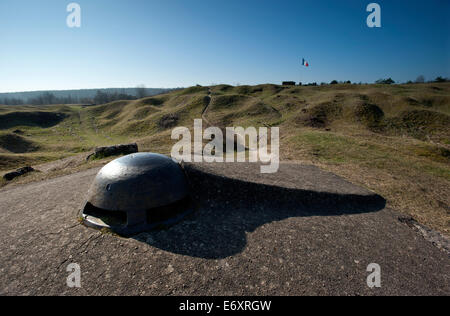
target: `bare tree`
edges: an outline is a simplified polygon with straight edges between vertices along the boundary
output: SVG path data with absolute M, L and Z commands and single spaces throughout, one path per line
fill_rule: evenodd
M 140 85 L 136 87 L 136 94 L 138 99 L 140 99 L 146 97 L 148 94 L 147 90 L 145 86 L 146 85 Z
M 417 77 L 415 82 L 418 83 L 424 83 L 425 81 L 425 77 L 422 75 L 421 75 Z

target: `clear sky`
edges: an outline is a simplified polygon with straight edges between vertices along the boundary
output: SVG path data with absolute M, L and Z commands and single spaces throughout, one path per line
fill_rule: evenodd
M 286 80 L 309 82 L 328 82 L 334 79 L 369 82 L 382 78 L 391 77 L 396 81 L 414 80 L 420 74 L 431 80 L 438 76 L 450 77 L 450 0 L 444 0 L 377 0 L 300 0 L 292 1 L 270 0 L 81 0 L 0 0 L 0 92 L 20 91 L 118 87 L 134 87 L 141 84 L 151 87 L 178 87 L 198 84 L 207 85 L 214 83 L 243 84 L 276 83 Z M 381 28 L 368 28 L 366 7 L 371 1 L 381 4 Z M 68 28 L 66 7 L 71 1 L 81 5 L 81 28 Z M 300 66 L 302 56 L 312 65 L 307 69 Z

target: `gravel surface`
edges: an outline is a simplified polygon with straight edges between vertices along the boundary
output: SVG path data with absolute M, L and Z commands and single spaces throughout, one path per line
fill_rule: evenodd
M 429 243 L 416 231 L 399 219 L 399 214 L 385 208 L 383 199 L 371 192 L 353 185 L 332 174 L 323 172 L 314 167 L 283 163 L 278 174 L 261 176 L 257 165 L 237 164 L 197 165 L 188 163 L 185 167 L 190 182 L 193 200 L 197 210 L 191 217 L 167 230 L 146 233 L 127 239 L 87 228 L 79 224 L 77 215 L 88 189 L 99 169 L 95 169 L 44 181 L 0 190 L 0 232 L 2 236 L 0 247 L 0 295 L 272 295 L 449 295 L 450 264 L 448 254 Z M 366 285 L 367 267 L 371 262 L 381 265 L 382 288 L 371 289 Z M 81 266 L 81 288 L 73 289 L 66 286 L 67 267 L 72 262 Z

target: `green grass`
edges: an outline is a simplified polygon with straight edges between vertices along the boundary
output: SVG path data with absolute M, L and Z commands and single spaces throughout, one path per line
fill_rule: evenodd
M 293 137 L 290 141 L 297 147 L 303 148 L 308 150 L 311 157 L 325 163 L 340 164 L 355 164 L 366 167 L 388 170 L 392 169 L 394 165 L 398 168 L 413 168 L 418 171 L 422 171 L 431 175 L 438 176 L 450 181 L 450 168 L 448 168 L 450 161 L 448 150 L 434 146 L 422 144 L 420 145 L 391 146 L 387 144 L 378 143 L 365 139 L 331 133 L 315 131 L 305 131 L 300 134 Z

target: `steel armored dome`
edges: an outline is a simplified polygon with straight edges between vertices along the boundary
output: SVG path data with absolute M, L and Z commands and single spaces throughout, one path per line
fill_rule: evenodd
M 119 233 L 127 234 L 146 230 L 162 224 L 169 224 L 178 220 L 189 211 L 188 203 L 189 197 L 188 183 L 183 170 L 179 164 L 167 156 L 151 153 L 136 153 L 119 158 L 107 164 L 100 170 L 89 189 L 87 199 L 81 214 L 84 224 L 98 228 L 110 228 Z

